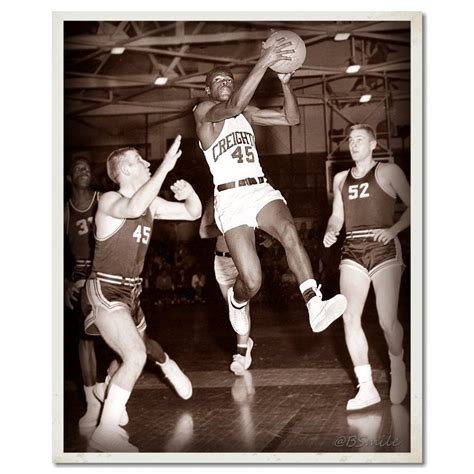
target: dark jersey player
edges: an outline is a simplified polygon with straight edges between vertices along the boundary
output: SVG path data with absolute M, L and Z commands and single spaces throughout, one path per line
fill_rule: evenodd
M 115 361 L 109 369 L 109 379 L 100 421 L 89 441 L 89 450 L 108 452 L 132 452 L 138 449 L 128 442 L 128 434 L 119 426 L 124 424 L 125 407 L 136 381 L 144 366 L 147 355 L 161 364 L 162 369 L 169 378 L 175 377 L 188 392 L 182 398 L 190 398 L 192 389 L 189 380 L 163 351 L 160 345 L 145 336 L 146 323 L 139 301 L 141 286 L 140 275 L 151 236 L 153 219 L 195 220 L 200 217 L 202 208 L 200 200 L 189 183 L 179 180 L 170 187 L 176 198 L 182 202 L 169 202 L 157 196 L 167 174 L 174 166 L 181 153 L 179 149 L 181 138 L 178 136 L 155 173 L 151 175 L 148 164 L 134 148 L 118 149 L 107 158 L 107 170 L 109 177 L 119 185 L 119 191 L 105 193 L 101 198 L 96 216 L 96 244 L 92 273 L 86 283 L 86 296 L 82 306 L 91 308 L 85 324 L 87 334 L 100 334 L 108 345 L 120 356 L 120 364 Z
M 391 364 L 391 377 L 390 398 L 393 404 L 400 404 L 406 396 L 407 388 L 405 365 L 403 359 L 403 330 L 397 316 L 400 281 L 404 266 L 397 234 L 410 225 L 410 188 L 404 173 L 397 165 L 390 163 L 378 163 L 371 157 L 376 145 L 375 132 L 368 124 L 358 124 L 351 127 L 349 139 L 349 149 L 356 166 L 334 176 L 334 197 L 332 214 L 329 220 L 324 238 L 324 245 L 328 247 L 335 243 L 345 221 L 346 235 L 342 250 L 340 269 L 340 291 L 347 298 L 348 306 L 343 316 L 346 342 L 354 367 L 359 389 L 356 397 L 348 401 L 347 410 L 361 409 L 379 402 L 380 396 L 372 380 L 371 368 L 368 358 L 368 343 L 361 324 L 361 317 L 371 282 L 374 288 L 379 319 L 388 347 Z M 394 221 L 395 203 L 398 196 L 407 207 L 398 221 Z
M 96 384 L 96 359 L 93 339 L 85 334 L 83 326 L 84 320 L 79 302 L 82 289 L 91 271 L 93 251 L 94 247 L 93 226 L 94 216 L 97 210 L 99 194 L 91 189 L 91 168 L 87 158 L 79 156 L 74 158 L 70 166 L 70 170 L 66 178 L 71 183 L 71 197 L 66 203 L 64 210 L 64 221 L 66 241 L 72 260 L 72 270 L 70 275 L 65 278 L 65 304 L 67 308 L 75 313 L 77 324 L 77 333 L 79 337 L 79 358 L 87 407 L 86 412 L 79 420 L 79 428 L 81 432 L 96 425 L 101 405 L 92 392 Z

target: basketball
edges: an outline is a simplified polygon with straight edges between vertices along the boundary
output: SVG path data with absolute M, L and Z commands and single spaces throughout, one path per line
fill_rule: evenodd
M 300 67 L 303 64 L 306 57 L 306 47 L 304 42 L 300 36 L 293 32 L 288 30 L 280 30 L 271 34 L 264 44 L 265 48 L 274 44 L 279 39 L 284 37 L 293 44 L 287 49 L 293 49 L 296 51 L 291 54 L 291 60 L 281 60 L 269 67 L 277 73 L 289 73 L 294 71 Z

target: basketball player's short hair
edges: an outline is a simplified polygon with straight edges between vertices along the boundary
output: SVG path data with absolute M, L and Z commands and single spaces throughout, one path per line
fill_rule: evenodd
M 119 184 L 120 165 L 122 164 L 123 160 L 126 156 L 127 152 L 132 151 L 139 152 L 133 147 L 124 147 L 119 149 L 115 150 L 108 156 L 106 164 L 107 168 L 107 173 L 109 177 L 114 183 Z
M 217 66 L 208 72 L 206 76 L 206 80 L 205 83 L 207 87 L 210 87 L 211 83 L 215 76 L 219 74 L 223 74 L 227 75 L 232 78 L 233 81 L 234 77 L 231 70 L 231 69 L 225 66 Z
M 376 142 L 376 133 L 372 126 L 368 124 L 355 124 L 351 126 L 349 130 L 349 135 L 352 131 L 359 130 L 364 130 L 368 133 L 371 140 L 375 140 Z
M 83 154 L 75 154 L 72 158 L 69 164 L 68 169 L 68 174 L 71 176 L 74 168 L 77 164 L 79 162 L 85 162 L 91 169 L 91 163 L 90 159 L 87 155 Z

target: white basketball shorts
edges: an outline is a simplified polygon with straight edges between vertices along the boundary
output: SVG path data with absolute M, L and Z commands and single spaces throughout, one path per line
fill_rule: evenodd
M 215 196 L 215 220 L 218 228 L 223 234 L 229 230 L 242 225 L 246 225 L 253 228 L 258 228 L 257 216 L 264 206 L 275 200 L 282 200 L 286 205 L 286 201 L 280 192 L 266 182 L 260 184 L 238 187 L 218 192 Z

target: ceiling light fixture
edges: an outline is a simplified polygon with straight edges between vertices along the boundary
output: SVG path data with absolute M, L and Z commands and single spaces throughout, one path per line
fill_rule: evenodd
M 360 68 L 361 68 L 360 64 L 355 64 L 354 61 L 351 60 L 348 67 L 346 69 L 346 73 L 350 74 L 354 74 L 358 72 L 359 72 Z
M 337 41 L 344 41 L 348 39 L 351 35 L 351 33 L 338 33 L 334 36 L 334 40 Z
M 168 81 L 168 77 L 160 76 L 155 79 L 154 84 L 158 86 L 164 86 Z
M 360 97 L 359 102 L 362 103 L 366 103 L 370 101 L 372 97 L 372 95 L 370 94 L 364 94 Z
M 125 49 L 125 47 L 113 47 L 110 52 L 111 54 L 116 55 L 120 55 L 124 53 Z

